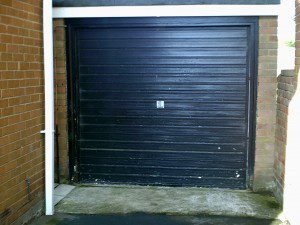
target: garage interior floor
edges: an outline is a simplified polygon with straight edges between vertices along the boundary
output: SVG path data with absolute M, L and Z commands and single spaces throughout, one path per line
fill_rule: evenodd
M 112 185 L 88 186 L 81 185 L 74 188 L 55 206 L 55 213 L 76 214 L 119 215 L 128 215 L 134 213 L 159 214 L 188 216 L 205 215 L 244 217 L 251 217 L 263 219 L 274 219 L 279 218 L 281 209 L 273 196 L 260 194 L 247 191 L 220 189 L 193 188 L 171 187 L 137 186 Z

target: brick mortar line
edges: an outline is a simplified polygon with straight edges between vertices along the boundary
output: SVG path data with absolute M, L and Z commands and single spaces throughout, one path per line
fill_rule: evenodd
M 18 78 L 14 79 L 2 79 L 2 81 L 12 82 L 15 81 L 31 81 L 29 80 L 35 81 L 39 81 L 43 80 L 43 79 L 36 77 L 31 77 L 33 78 L 19 79 L 21 78 L 17 79 Z M 14 89 L 19 89 L 17 88 L 5 88 L 0 91 Z M 26 86 L 28 85 L 24 86 L 25 87 L 38 87 L 42 85 Z M 23 88 L 23 86 L 20 86 L 20 88 Z
M 19 200 L 12 205 L 18 204 L 18 202 L 27 198 L 27 194 L 24 196 Z M 37 187 L 31 191 L 33 192 L 31 193 L 37 192 L 40 188 L 41 190 L 41 186 Z M 41 181 L 41 179 L 37 179 L 33 184 L 32 182 L 32 185 L 37 183 Z M 23 191 L 20 191 L 16 194 L 18 194 L 24 191 L 23 189 Z M 43 198 L 41 195 L 40 198 Z M 36 201 L 34 200 L 33 200 L 31 201 Z M 44 193 L 44 190 L 43 191 Z
M 26 201 L 27 195 L 27 194 L 25 195 L 17 201 L 13 203 L 12 207 L 11 205 L 12 208 L 18 205 L 19 203 L 24 201 L 25 199 Z M 16 193 L 10 198 L 5 201 L 4 204 L 8 201 L 15 197 L 16 195 L 21 193 L 25 191 L 23 190 L 21 190 Z M 36 189 L 31 190 L 31 193 L 37 192 L 40 188 L 41 189 L 40 185 L 39 187 L 34 188 Z M 31 199 L 33 200 L 27 203 L 30 203 L 36 201 L 36 199 Z M 30 185 L 33 185 L 35 183 L 35 184 L 39 181 L 41 180 L 39 179 L 35 182 Z M 22 208 L 24 207 L 21 207 L 16 210 L 18 211 Z M 42 198 L 41 196 L 40 198 Z M 23 206 L 25 206 L 24 204 Z M 26 189 L 25 190 L 26 192 Z
M 1 98 L 2 100 L 17 99 L 23 97 L 29 97 L 39 95 L 43 95 L 43 93 L 35 93 L 33 94 L 29 94 L 18 96 L 11 97 L 5 98 Z M 4 89 L 7 90 L 11 90 L 9 89 Z M 32 86 L 35 87 L 37 86 Z
M 40 38 L 34 38 L 30 36 L 24 36 L 17 34 L 6 33 L 8 32 L 4 33 L 0 33 L 0 35 L 4 35 L 14 37 L 31 39 L 37 41 L 41 41 L 42 43 L 42 39 Z M 44 48 L 41 46 L 28 45 L 17 43 L 11 42 L 13 43 L 7 42 L 0 42 L 3 44 L 11 44 L 15 46 L 23 46 L 27 47 L 28 46 L 33 47 L 37 47 Z M 7 51 L 3 52 L 0 53 L 7 53 Z
M 25 27 L 21 25 L 19 26 L 11 24 L 1 23 L 0 24 L 6 26 L 6 28 L 7 30 L 7 27 L 20 28 L 24 30 L 26 30 L 38 32 L 42 34 L 42 31 L 39 29 L 38 28 L 36 29 Z M 30 23 L 36 25 L 41 25 L 41 23 L 31 21 L 31 20 L 22 19 L 21 21 L 25 23 Z M 17 18 L 12 16 L 7 16 L 7 17 L 12 18 Z M 10 33 L 0 33 L 3 34 L 11 35 Z
M 31 145 L 39 144 L 40 145 L 40 144 L 42 141 L 43 140 L 38 140 L 33 143 L 34 144 L 29 144 L 16 148 L 12 151 L 11 152 L 4 155 L 3 154 L 3 158 L 4 156 L 8 156 L 10 154 L 15 154 L 19 151 L 24 151 L 23 148 L 26 148 L 30 146 Z M 30 151 L 30 150 L 24 155 L 23 156 L 27 156 L 31 154 L 29 153 L 32 153 L 41 150 L 39 149 L 44 147 L 40 146 L 34 149 L 36 150 Z M 1 165 L 1 168 L 5 166 L 8 163 L 12 162 L 21 158 L 22 156 L 19 156 L 21 157 L 16 158 L 12 161 L 6 162 L 5 164 Z M 26 137 L 29 138 L 34 135 L 30 135 L 32 136 Z M 12 169 L 14 170 L 18 169 L 16 168 Z M 12 171 L 10 171 L 5 172 L 8 173 Z
M 6 88 L 3 90 L 0 91 L 8 90 L 17 89 L 19 90 L 20 89 L 28 89 L 26 88 L 27 86 L 25 87 L 13 88 Z M 44 85 L 36 85 L 34 86 L 28 86 L 29 87 L 44 87 Z M 39 81 L 44 79 L 38 78 L 35 79 L 39 79 Z M 30 78 L 27 80 L 32 79 L 34 78 Z M 18 80 L 16 79 L 11 79 L 14 80 Z M 6 81 L 5 78 L 4 81 Z
M 2 42 L 2 44 L 11 45 L 18 47 L 29 47 L 34 48 L 43 49 L 42 45 L 36 45 L 20 43 L 16 43 L 12 41 L 13 42 Z M 6 34 L 4 35 L 7 36 L 11 36 L 13 38 L 17 37 L 19 38 L 23 38 L 32 39 L 36 41 L 41 41 L 42 43 L 42 40 L 38 38 L 33 38 L 29 36 L 22 36 L 14 34 L 0 33 L 0 35 Z M 11 54 L 18 54 L 16 53 L 22 54 L 23 53 L 21 52 L 17 51 L 19 52 L 14 52 Z M 36 55 L 41 56 L 41 54 L 39 54 L 35 53 L 31 55 Z M 8 53 L 6 50 L 5 52 L 1 52 L 4 53 Z M 27 54 L 29 53 L 24 53 L 23 54 Z
M 30 168 L 30 169 L 27 170 L 25 171 L 23 173 L 17 175 L 17 176 L 12 177 L 11 179 L 7 180 L 5 183 L 1 184 L 3 185 L 11 181 L 13 181 L 13 179 L 17 179 L 20 178 L 21 176 L 24 176 L 26 174 L 30 173 L 31 172 L 30 170 L 35 170 L 35 172 L 32 173 L 32 176 L 38 175 L 40 173 L 40 171 L 36 171 L 35 169 L 36 169 L 35 167 L 39 167 L 40 166 L 40 164 L 43 164 L 44 160 L 43 160 L 44 157 L 36 157 L 34 158 L 35 160 L 43 159 L 41 161 L 39 164 L 37 164 L 34 167 Z M 11 189 L 19 185 L 19 183 L 17 183 L 17 184 L 10 187 L 9 189 L 6 189 L 6 191 L 9 191 Z M 16 169 L 14 170 L 21 169 L 21 166 L 18 167 L 16 167 Z M 34 168 L 34 169 L 31 168 Z M 44 170 L 44 169 L 43 169 Z M 33 183 L 32 184 L 33 184 Z
M 39 11 L 39 13 L 29 12 L 23 9 L 21 9 L 17 7 L 5 5 L 1 4 L 0 2 L 0 5 L 2 5 L 2 7 L 11 9 L 12 10 L 20 12 L 24 12 L 30 15 L 33 15 L 41 17 L 43 15 L 41 15 Z M 28 6 L 33 8 L 34 9 L 41 10 L 42 12 L 43 8 L 35 5 L 32 5 L 23 1 L 22 0 L 22 4 L 24 4 Z M 18 16 L 20 15 L 16 15 L 15 18 L 23 18 Z M 6 14 L 6 16 L 9 15 L 11 15 L 6 12 L 5 16 Z
M 37 108 L 33 110 L 28 110 L 18 113 L 14 113 L 14 115 L 21 115 L 25 113 L 23 112 L 29 112 L 40 109 L 44 110 L 44 107 L 40 108 Z M 11 116 L 9 115 L 7 116 L 1 116 L 1 119 L 9 118 Z M 14 106 L 11 106 L 11 108 L 14 108 Z M 44 116 L 44 113 L 41 115 Z M 35 103 L 37 103 L 36 101 Z M 39 101 L 38 103 L 40 103 Z
M 7 167 L 7 164 L 16 162 L 23 157 L 17 157 L 19 158 L 15 158 L 15 159 L 10 161 L 3 164 L 2 164 L 0 168 L 5 168 L 6 165 Z M 34 150 L 22 156 L 24 157 L 30 155 L 30 153 L 37 152 L 35 151 L 43 150 L 43 148 L 44 147 L 40 146 L 38 147 Z M 42 140 L 38 140 L 34 142 L 33 141 L 32 145 L 34 144 L 38 144 L 42 142 Z M 34 158 L 30 159 L 31 160 L 27 162 L 29 162 L 33 160 L 39 158 L 37 157 L 42 157 L 43 159 L 44 155 L 40 155 L 42 156 L 38 156 Z M 15 153 L 16 151 L 20 151 L 20 148 L 24 148 L 25 147 L 21 147 L 19 148 L 14 150 L 13 152 Z M 4 184 L 10 181 L 16 177 L 14 177 L 10 179 L 3 183 L 1 184 Z M 23 166 L 24 164 L 23 162 L 23 164 L 16 167 L 13 169 L 17 169 Z M 8 173 L 12 171 L 10 170 L 8 171 L 5 172 Z M 26 146 L 28 146 L 27 144 Z
M 8 97 L 3 98 L 5 97 L 0 98 L 3 100 L 7 100 L 7 101 L 11 99 L 15 100 L 16 99 L 28 96 L 32 97 L 30 96 L 35 95 L 42 95 L 39 97 L 43 97 L 45 95 L 41 92 L 36 92 L 38 93 L 30 94 L 26 94 L 14 96 Z M 36 101 L 33 101 L 32 103 L 32 101 L 24 103 L 20 103 L 16 105 L 8 105 L 8 107 L 4 107 L 6 108 L 18 106 L 22 106 L 26 105 L 25 106 L 29 104 L 38 103 L 42 101 L 40 100 Z M 32 88 L 34 88 L 37 86 L 32 86 Z M 7 89 L 5 90 L 9 90 L 11 89 Z M 0 109 L 4 109 L 4 108 L 0 108 Z
M 23 4 L 27 5 L 38 8 L 42 9 L 42 7 L 37 6 L 30 3 L 29 3 L 22 1 L 21 0 L 22 4 Z M 0 5 L 3 5 L 11 8 L 11 7 L 0 3 Z
M 14 175 L 7 177 L 12 177 L 1 184 L 4 185 L 12 181 L 15 179 L 19 180 L 18 179 L 26 174 L 30 173 L 33 177 L 34 176 L 41 172 L 36 170 L 35 166 L 36 167 L 44 161 L 42 159 L 41 163 L 37 164 L 33 167 L 31 167 L 23 172 L 18 174 L 19 175 L 14 176 Z M 13 170 L 6 172 L 6 175 L 9 175 L 9 173 L 14 172 L 15 172 L 22 169 L 22 166 L 18 166 L 13 169 Z M 34 157 L 33 159 L 27 162 L 27 164 L 31 162 L 32 161 L 41 159 L 38 157 Z M 10 190 L 10 189 L 19 185 L 19 183 L 15 184 L 17 185 L 10 186 L 10 188 L 5 190 Z M 42 146 L 41 148 L 40 146 L 38 150 L 42 150 Z M 43 159 L 43 158 L 44 157 L 40 158 Z M 23 166 L 25 164 L 24 162 Z
M 24 120 L 20 122 L 9 124 L 11 125 L 2 126 L 3 129 L 8 128 L 11 126 L 13 126 L 21 124 L 25 122 L 26 123 L 26 122 L 30 122 L 39 118 L 40 118 L 44 117 L 40 115 L 35 117 L 34 117 L 28 120 Z M 2 136 L 3 137 L 14 134 L 15 133 L 17 132 L 11 132 L 13 133 L 9 133 Z M 28 129 L 29 128 L 36 127 L 34 126 L 29 126 L 31 127 L 27 127 L 27 128 L 25 127 L 25 130 Z M 24 131 L 24 130 L 20 130 L 20 131 Z M 26 124 L 24 125 L 26 126 Z
M 25 139 L 33 138 L 41 133 L 39 132 L 35 132 L 37 133 L 34 133 L 25 137 L 19 139 L 19 140 L 11 142 L 8 144 L 1 146 L 2 149 L 2 147 L 4 148 L 10 146 L 8 145 L 13 145 L 19 143 L 17 142 L 25 141 Z M 22 147 L 13 148 L 15 149 L 11 152 L 17 153 L 15 152 L 21 149 L 20 148 L 30 147 L 28 146 L 33 145 L 41 141 L 43 139 L 39 140 L 38 140 L 30 144 L 26 144 L 20 146 Z M 11 154 L 11 153 L 7 153 L 0 157 L 3 157 L 9 155 L 7 154 Z M 19 136 L 22 136 L 21 132 L 19 130 Z M 17 132 L 16 132 L 10 135 L 17 134 Z M 2 166 L 1 164 L 1 167 L 5 165 L 4 163 Z

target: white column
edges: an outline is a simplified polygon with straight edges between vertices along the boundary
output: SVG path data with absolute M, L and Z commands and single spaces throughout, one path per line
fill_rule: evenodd
M 45 97 L 45 155 L 45 201 L 46 215 L 53 215 L 54 209 L 53 203 L 54 181 L 54 91 L 53 60 L 53 30 L 52 7 L 52 0 L 43 0 L 43 35 L 44 47 L 44 75 Z

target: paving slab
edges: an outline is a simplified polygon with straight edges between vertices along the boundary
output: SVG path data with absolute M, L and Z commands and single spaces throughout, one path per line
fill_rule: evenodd
M 54 205 L 58 204 L 61 200 L 67 196 L 75 187 L 75 186 L 64 184 L 60 184 L 56 186 L 55 185 L 54 194 Z
M 218 215 L 227 216 L 252 217 L 266 219 L 273 219 L 277 218 L 281 211 L 279 205 L 273 196 L 254 193 L 247 191 L 220 189 L 192 188 L 172 187 L 137 186 L 109 185 L 103 185 L 101 186 L 82 186 L 74 188 L 64 199 L 59 202 L 55 209 L 58 213 L 85 214 L 99 214 L 103 215 L 114 214 L 120 215 L 134 213 L 158 214 L 177 215 Z

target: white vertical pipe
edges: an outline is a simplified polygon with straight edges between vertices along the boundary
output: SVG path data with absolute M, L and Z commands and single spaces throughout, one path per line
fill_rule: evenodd
M 53 203 L 54 181 L 54 90 L 53 61 L 53 30 L 52 7 L 52 0 L 43 0 L 43 22 L 44 60 L 44 75 L 45 97 L 45 155 L 45 201 L 46 215 L 53 215 L 54 209 Z

